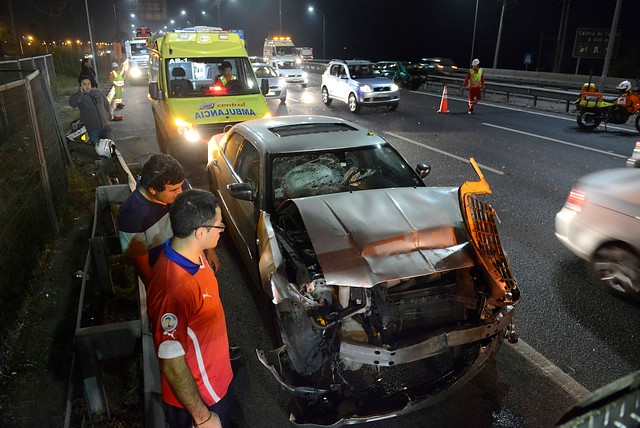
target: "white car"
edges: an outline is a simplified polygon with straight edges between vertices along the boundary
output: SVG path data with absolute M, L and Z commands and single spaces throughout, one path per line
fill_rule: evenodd
M 277 73 L 279 77 L 283 77 L 288 85 L 293 84 L 301 84 L 302 88 L 306 88 L 308 83 L 308 77 L 307 73 L 300 68 L 296 61 L 292 60 L 278 60 L 270 62 L 270 64 Z
M 323 103 L 328 106 L 334 98 L 347 103 L 349 110 L 353 113 L 358 113 L 362 106 L 385 106 L 391 111 L 397 110 L 400 98 L 398 86 L 388 78 L 380 77 L 376 65 L 369 61 L 361 60 L 332 60 L 322 76 L 321 90 Z
M 563 208 L 557 214 L 555 220 L 556 236 L 567 248 L 590 264 L 592 276 L 599 286 L 612 293 L 630 299 L 640 301 L 640 168 L 619 168 L 600 171 L 581 177 L 572 189 Z
M 286 100 L 287 94 L 287 84 L 284 78 L 278 76 L 277 72 L 272 67 L 265 63 L 253 63 L 252 66 L 256 76 L 259 82 L 266 78 L 269 83 L 269 92 L 263 96 L 267 99 L 279 99 L 283 104 Z

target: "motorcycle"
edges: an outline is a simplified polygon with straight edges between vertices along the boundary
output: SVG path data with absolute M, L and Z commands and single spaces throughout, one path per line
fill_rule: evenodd
M 585 83 L 582 88 L 581 97 L 575 103 L 578 113 L 576 120 L 579 127 L 585 130 L 593 130 L 602 123 L 625 124 L 629 118 L 640 110 L 640 85 L 638 79 L 635 79 L 636 86 L 632 88 L 630 81 L 623 81 L 616 88 L 622 93 L 615 97 L 604 97 L 603 94 L 596 91 L 595 83 Z M 640 115 L 636 115 L 635 124 L 636 129 L 640 132 Z

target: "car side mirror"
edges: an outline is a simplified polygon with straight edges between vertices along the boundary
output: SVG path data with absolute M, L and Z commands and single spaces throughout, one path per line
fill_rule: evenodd
M 421 163 L 416 166 L 415 170 L 421 178 L 423 178 L 427 177 L 430 173 L 431 168 L 429 164 L 423 163 Z
M 226 186 L 231 196 L 237 199 L 249 201 L 255 201 L 255 186 L 251 183 L 234 183 Z
M 261 82 L 261 91 L 263 95 L 266 95 L 270 92 L 269 83 L 268 79 L 262 79 Z
M 163 100 L 164 98 L 163 91 L 160 90 L 157 82 L 150 82 L 149 84 L 149 88 L 148 93 L 149 91 L 149 96 L 154 100 Z
M 340 74 L 339 78 L 345 80 L 347 80 L 347 75 L 345 74 Z

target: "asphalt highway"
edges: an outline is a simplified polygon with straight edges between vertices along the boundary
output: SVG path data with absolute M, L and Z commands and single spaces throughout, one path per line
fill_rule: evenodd
M 447 114 L 437 113 L 441 94 L 402 90 L 399 110 L 363 109 L 359 115 L 352 115 L 344 104 L 334 101 L 330 108 L 321 103 L 318 76 L 313 74 L 308 88 L 290 87 L 286 104 L 269 100 L 273 115 L 316 114 L 341 117 L 359 123 L 389 140 L 412 165 L 426 161 L 433 168 L 425 183 L 435 186 L 457 186 L 476 177 L 467 159 L 475 157 L 494 193 L 482 198 L 493 205 L 500 219 L 501 238 L 523 296 L 514 316 L 521 341 L 515 345 L 504 343 L 495 361 L 466 386 L 434 407 L 390 421 L 375 422 L 366 426 L 382 427 L 392 423 L 408 427 L 550 427 L 577 400 L 594 390 L 640 368 L 640 308 L 603 292 L 589 280 L 586 265 L 561 245 L 554 235 L 554 215 L 560 210 L 574 182 L 583 175 L 601 169 L 622 167 L 640 136 L 632 126 L 600 127 L 592 132 L 580 131 L 572 114 L 549 112 L 502 102 L 499 98 L 479 104 L 474 115 L 466 114 L 466 101 L 456 90 L 449 93 Z M 255 349 L 271 350 L 276 344 L 268 301 L 260 294 L 245 271 L 228 236 L 219 244 L 222 267 L 219 277 L 231 342 L 243 347 L 245 356 L 234 368 L 236 372 L 236 393 L 239 403 L 234 419 L 242 427 L 280 427 L 288 425 L 288 395 L 256 359 Z M 151 153 L 159 152 L 146 86 L 126 85 L 124 120 L 113 124 L 114 140 L 127 161 L 143 163 Z M 206 188 L 207 184 L 203 170 L 191 170 L 188 177 L 194 186 Z

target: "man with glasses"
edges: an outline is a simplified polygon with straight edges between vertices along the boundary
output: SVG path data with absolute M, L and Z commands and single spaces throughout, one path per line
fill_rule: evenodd
M 216 246 L 225 227 L 221 220 L 221 212 L 216 197 L 208 191 L 195 189 L 186 191 L 177 196 L 169 211 L 173 237 L 167 240 L 154 266 L 152 279 L 148 287 L 147 301 L 150 324 L 162 370 L 162 394 L 167 422 L 171 428 L 203 427 L 229 427 L 230 411 L 234 400 L 231 384 L 233 375 L 230 361 L 226 323 L 215 274 L 210 267 L 203 251 Z

